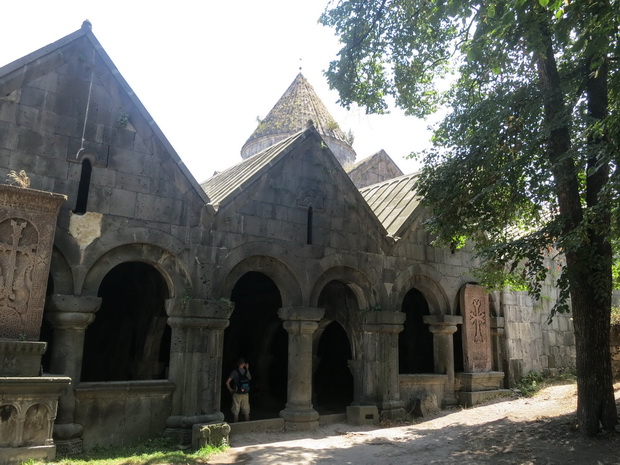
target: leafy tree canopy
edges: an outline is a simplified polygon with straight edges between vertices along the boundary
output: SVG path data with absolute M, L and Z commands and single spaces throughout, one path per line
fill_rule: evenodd
M 540 297 L 541 283 L 548 275 L 546 258 L 559 252 L 566 263 L 557 282 L 562 294 L 554 311 L 567 311 L 570 296 L 576 334 L 578 383 L 581 379 L 580 399 L 585 397 L 586 372 L 597 357 L 607 358 L 612 281 L 612 242 L 617 242 L 620 217 L 618 204 L 620 145 L 620 0 L 343 0 L 331 2 L 319 21 L 335 30 L 344 45 L 326 73 L 330 86 L 337 89 L 344 107 L 356 102 L 374 114 L 386 112 L 391 102 L 413 116 L 425 117 L 445 104 L 451 111 L 434 132 L 434 148 L 421 155 L 424 165 L 417 186 L 432 217 L 428 224 L 440 242 L 458 248 L 470 239 L 484 261 L 487 280 L 505 286 L 508 272 L 519 273 L 535 297 Z M 591 435 L 602 426 L 610 429 L 617 423 L 610 393 L 611 380 L 606 361 L 597 376 L 598 400 L 579 404 L 580 428 Z M 438 80 L 454 73 L 453 84 L 448 91 L 440 91 Z

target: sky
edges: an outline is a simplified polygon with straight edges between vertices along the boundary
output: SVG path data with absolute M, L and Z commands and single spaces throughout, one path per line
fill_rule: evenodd
M 363 109 L 355 108 L 348 111 L 337 104 L 338 94 L 329 89 L 323 73 L 340 48 L 333 30 L 318 24 L 317 20 L 326 7 L 328 0 L 239 0 L 235 1 L 191 0 L 110 0 L 94 2 L 90 0 L 32 0 L 3 4 L 3 25 L 0 31 L 0 67 L 80 29 L 85 18 L 91 21 L 93 32 L 118 69 L 198 182 L 241 161 L 240 149 L 256 128 L 258 118 L 264 118 L 301 70 L 343 131 L 353 131 L 358 162 L 384 148 L 405 174 L 419 169 L 417 162 L 406 157 L 411 151 L 419 151 L 430 145 L 429 122 L 406 116 L 394 108 L 389 115 L 366 115 Z

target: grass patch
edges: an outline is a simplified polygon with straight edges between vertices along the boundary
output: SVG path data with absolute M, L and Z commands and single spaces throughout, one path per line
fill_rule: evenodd
M 532 397 L 545 387 L 562 384 L 572 384 L 576 382 L 576 376 L 574 371 L 568 371 L 551 374 L 544 374 L 533 371 L 529 373 L 520 380 L 513 389 L 514 392 L 525 397 Z
M 145 465 L 158 464 L 183 465 L 206 464 L 211 455 L 224 451 L 228 446 L 202 448 L 196 451 L 192 450 L 180 450 L 174 441 L 164 438 L 159 438 L 125 446 L 116 446 L 96 448 L 79 456 L 65 457 L 57 457 L 55 461 L 45 463 L 64 465 Z M 44 463 L 30 460 L 26 465 L 38 465 Z

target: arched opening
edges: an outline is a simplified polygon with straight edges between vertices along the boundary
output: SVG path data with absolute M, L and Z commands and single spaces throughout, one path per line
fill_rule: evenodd
M 82 370 L 82 381 L 109 381 L 166 379 L 169 364 L 171 335 L 164 304 L 169 295 L 165 281 L 159 272 L 150 265 L 139 262 L 127 262 L 116 266 L 105 276 L 100 285 L 98 295 L 102 300 L 101 306 L 93 323 L 87 328 L 85 340 Z
M 259 272 L 248 272 L 239 279 L 232 290 L 231 299 L 236 306 L 231 316 L 229 328 L 225 329 L 222 378 L 224 382 L 233 369 L 238 358 L 243 356 L 249 364 L 252 377 L 252 385 L 250 393 L 251 419 L 277 418 L 286 404 L 288 363 L 288 336 L 277 313 L 282 304 L 280 292 L 277 286 L 269 277 Z M 222 389 L 222 410 L 226 416 L 230 416 L 231 397 L 226 389 Z
M 78 214 L 82 214 L 86 213 L 90 186 L 92 169 L 92 165 L 89 159 L 85 158 L 82 162 L 82 167 L 80 179 L 79 183 L 76 203 L 74 213 Z
M 433 336 L 424 322 L 423 317 L 430 314 L 429 306 L 427 301 L 423 294 L 417 289 L 411 289 L 406 295 L 403 301 L 401 309 L 406 315 L 406 319 L 404 325 L 404 329 L 399 335 L 399 373 L 404 374 L 429 373 L 434 373 L 434 367 Z
M 314 376 L 314 408 L 321 414 L 342 413 L 353 401 L 354 382 L 348 363 L 352 357 L 350 344 L 346 333 L 341 325 L 334 321 L 329 324 L 322 333 L 318 344 L 316 358 L 317 364 Z
M 325 309 L 324 319 L 320 326 L 320 330 L 316 333 L 314 346 L 315 352 L 313 386 L 313 400 L 314 408 L 321 414 L 344 412 L 354 399 L 354 379 L 348 362 L 353 359 L 352 345 L 345 328 L 350 326 L 351 316 L 359 312 L 358 300 L 353 292 L 345 283 L 333 280 L 329 282 L 322 290 L 318 300 L 318 307 Z

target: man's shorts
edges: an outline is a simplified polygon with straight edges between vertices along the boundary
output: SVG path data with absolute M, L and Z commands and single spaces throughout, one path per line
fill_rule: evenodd
M 233 393 L 232 398 L 233 401 L 231 411 L 233 415 L 238 415 L 240 412 L 245 415 L 250 414 L 249 394 L 245 394 Z

